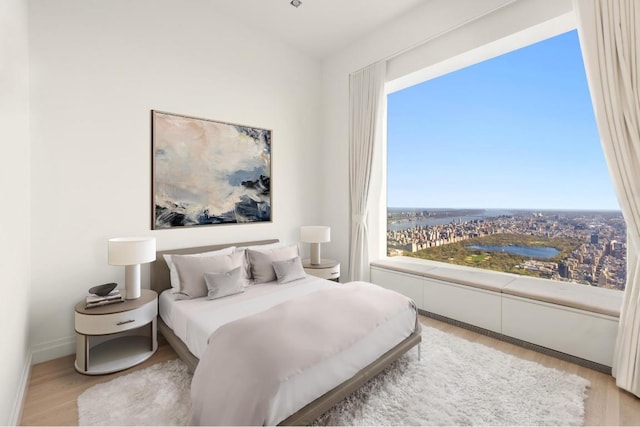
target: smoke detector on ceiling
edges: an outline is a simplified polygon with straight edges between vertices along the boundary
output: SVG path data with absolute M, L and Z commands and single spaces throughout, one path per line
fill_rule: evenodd
M 302 1 L 300 0 L 293 0 L 289 3 L 293 6 L 297 8 L 298 7 L 302 4 Z

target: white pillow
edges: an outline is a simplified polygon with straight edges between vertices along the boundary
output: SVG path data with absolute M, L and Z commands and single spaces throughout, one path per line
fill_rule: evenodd
M 264 283 L 276 280 L 276 274 L 273 265 L 273 261 L 280 261 L 289 260 L 299 255 L 298 246 L 297 244 L 292 244 L 288 246 L 261 251 L 257 250 L 249 249 L 246 251 L 250 266 L 251 275 L 253 278 L 255 283 Z
M 252 276 L 248 256 L 248 249 L 254 250 L 263 251 L 281 247 L 287 246 L 287 244 L 283 242 L 276 242 L 262 245 L 256 245 L 236 247 L 235 250 L 237 252 L 241 251 L 245 251 L 245 260 L 243 268 L 244 277 L 251 281 Z
M 172 289 L 172 293 L 180 293 L 180 280 L 178 272 L 172 259 L 172 256 L 178 254 L 164 254 L 163 256 L 170 270 L 170 280 Z M 230 247 L 214 251 L 192 254 L 180 255 L 183 256 L 190 256 L 199 257 L 203 256 L 226 255 L 230 255 L 237 249 L 233 246 Z
M 181 285 L 180 294 L 182 298 L 197 298 L 207 296 L 208 290 L 205 279 L 205 273 L 225 273 L 237 268 L 241 270 L 243 253 L 233 253 L 228 255 L 220 255 L 196 257 L 188 256 L 174 255 L 173 260 L 180 276 Z

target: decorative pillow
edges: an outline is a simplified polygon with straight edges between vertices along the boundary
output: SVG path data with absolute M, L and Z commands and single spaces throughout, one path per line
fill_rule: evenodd
M 172 258 L 175 254 L 164 254 L 163 256 L 170 270 L 170 280 L 173 294 L 180 292 L 180 281 L 178 273 L 173 261 Z M 228 255 L 233 253 L 237 249 L 233 246 L 218 250 L 194 254 L 180 255 L 185 256 L 199 257 L 203 256 L 224 255 Z
M 208 272 L 204 274 L 205 283 L 208 290 L 207 299 L 211 300 L 244 292 L 244 287 L 241 280 L 242 271 L 242 267 L 238 267 L 225 273 L 216 273 Z
M 261 251 L 250 249 L 247 250 L 247 255 L 249 262 L 251 274 L 255 283 L 263 283 L 276 280 L 276 275 L 272 264 L 275 261 L 282 261 L 291 259 L 299 255 L 297 244 L 293 244 L 283 247 Z
M 189 299 L 207 296 L 208 292 L 204 276 L 205 273 L 224 273 L 242 267 L 243 252 L 237 252 L 229 255 L 205 256 L 198 257 L 179 255 L 175 255 L 172 257 L 180 278 L 180 294 Z
M 277 279 L 278 283 L 282 284 L 305 278 L 306 276 L 300 257 L 297 256 L 289 260 L 281 261 L 274 261 L 273 266 Z

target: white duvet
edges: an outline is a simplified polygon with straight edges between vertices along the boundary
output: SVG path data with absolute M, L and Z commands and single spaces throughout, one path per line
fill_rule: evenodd
M 196 357 L 200 358 L 206 347 L 209 336 L 220 326 L 237 319 L 261 312 L 289 299 L 332 286 L 339 285 L 333 282 L 307 275 L 307 278 L 285 284 L 280 284 L 273 282 L 248 286 L 244 293 L 234 295 L 214 300 L 199 298 L 188 300 L 181 300 L 169 289 L 162 293 L 159 300 L 159 313 L 162 319 L 187 346 Z
M 160 315 L 163 320 L 186 345 L 196 357 L 201 358 L 206 348 L 208 339 L 219 327 L 237 319 L 261 312 L 290 299 L 332 286 L 348 286 L 309 276 L 305 279 L 281 285 L 274 282 L 250 286 L 244 293 L 216 300 L 199 299 L 178 301 L 169 289 L 160 296 Z M 415 330 L 416 320 L 415 310 L 408 306 L 405 310 L 375 329 L 370 334 L 347 349 L 319 363 L 311 369 L 307 369 L 291 377 L 281 385 L 276 396 L 270 403 L 266 418 L 266 424 L 276 424 L 337 385 L 353 376 L 358 370 L 373 362 L 382 354 L 406 338 Z

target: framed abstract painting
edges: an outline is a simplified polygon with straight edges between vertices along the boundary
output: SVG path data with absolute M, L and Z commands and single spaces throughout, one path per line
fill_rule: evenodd
M 263 222 L 271 222 L 271 153 L 272 131 L 259 128 L 163 112 L 152 110 L 152 229 Z

